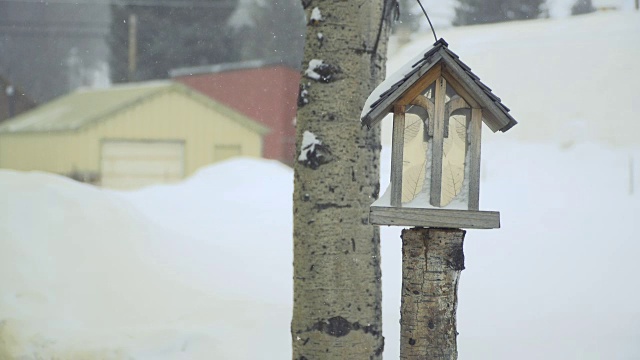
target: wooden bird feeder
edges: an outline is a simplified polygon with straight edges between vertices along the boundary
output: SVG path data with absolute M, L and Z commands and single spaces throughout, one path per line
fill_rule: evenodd
M 517 123 L 498 97 L 451 51 L 444 40 L 440 39 L 422 55 L 412 61 L 377 87 L 366 102 L 361 118 L 362 124 L 370 127 L 378 123 L 389 113 L 393 113 L 393 128 L 390 188 L 370 207 L 370 223 L 377 225 L 388 225 L 449 228 L 479 228 L 488 229 L 500 227 L 500 213 L 495 211 L 479 211 L 481 139 L 481 130 L 483 121 L 492 131 L 507 131 Z

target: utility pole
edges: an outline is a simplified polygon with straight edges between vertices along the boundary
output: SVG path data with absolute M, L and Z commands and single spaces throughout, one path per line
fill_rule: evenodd
M 135 80 L 136 67 L 137 57 L 137 16 L 134 14 L 130 14 L 129 19 L 129 45 L 128 52 L 129 56 L 128 67 L 128 79 L 130 82 Z

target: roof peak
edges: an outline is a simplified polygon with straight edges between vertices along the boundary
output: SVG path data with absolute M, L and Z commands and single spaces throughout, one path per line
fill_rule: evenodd
M 436 41 L 433 45 L 434 47 L 440 45 L 445 46 L 443 47 L 448 47 L 448 43 L 442 38 L 440 38 L 440 39 Z
M 480 107 L 488 109 L 483 119 L 492 131 L 507 131 L 517 123 L 509 113 L 509 109 L 503 105 L 500 98 L 493 94 L 491 89 L 483 83 L 477 75 L 472 72 L 470 67 L 463 63 L 455 53 L 448 49 L 448 43 L 442 38 L 434 43 L 424 54 L 408 63 L 397 72 L 393 74 L 376 88 L 371 94 L 367 100 L 361 114 L 361 123 L 369 127 L 382 120 L 391 110 L 395 101 L 405 93 L 430 71 L 442 72 L 444 76 L 454 80 L 459 83 L 460 90 L 464 90 L 469 98 L 474 100 Z

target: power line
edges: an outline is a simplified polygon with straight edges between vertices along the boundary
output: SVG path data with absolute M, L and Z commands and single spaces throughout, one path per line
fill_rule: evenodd
M 424 7 L 420 1 L 421 0 L 417 0 L 417 1 L 421 8 L 424 14 L 427 19 L 433 34 L 436 43 L 438 40 L 435 30 L 429 17 Z

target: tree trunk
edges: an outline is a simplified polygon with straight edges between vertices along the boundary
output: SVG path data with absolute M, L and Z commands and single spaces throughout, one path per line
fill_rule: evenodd
M 379 229 L 368 224 L 369 205 L 378 197 L 380 136 L 379 128 L 368 130 L 360 125 L 359 116 L 366 98 L 384 76 L 388 24 L 383 20 L 384 8 L 382 0 L 356 1 L 336 1 L 302 0 L 308 20 L 297 124 L 297 146 L 299 158 L 294 167 L 294 306 L 291 327 L 294 360 L 345 359 L 381 359 L 383 350 L 379 242 Z
M 463 241 L 466 231 L 458 229 L 414 228 L 402 230 L 403 260 L 402 275 L 403 273 L 401 316 L 401 349 L 400 359 L 441 360 L 457 360 L 456 325 L 457 293 L 460 274 L 464 267 Z

